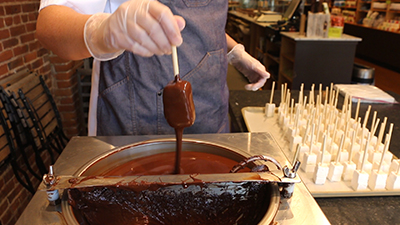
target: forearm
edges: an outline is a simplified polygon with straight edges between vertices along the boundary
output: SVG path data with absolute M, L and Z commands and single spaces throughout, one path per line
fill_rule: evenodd
M 227 34 L 226 33 L 227 45 L 227 51 L 229 52 L 234 46 L 238 44 L 234 39 Z
M 64 6 L 48 6 L 40 11 L 37 23 L 37 30 L 36 32 L 37 38 L 42 44 L 46 48 L 52 51 L 60 57 L 71 60 L 77 60 L 89 57 L 91 56 L 86 47 L 83 33 L 85 24 L 90 15 L 86 15 L 78 13 L 72 9 Z

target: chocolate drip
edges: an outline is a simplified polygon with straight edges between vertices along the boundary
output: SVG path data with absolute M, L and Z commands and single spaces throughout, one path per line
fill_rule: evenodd
M 182 143 L 183 129 L 190 126 L 194 123 L 195 119 L 195 109 L 193 101 L 192 90 L 191 85 L 189 82 L 181 80 L 179 75 L 180 74 L 176 75 L 174 80 L 165 87 L 163 92 L 164 114 L 167 121 L 171 127 L 175 128 L 176 138 L 176 156 L 174 174 L 180 174 L 180 157 L 182 149 Z

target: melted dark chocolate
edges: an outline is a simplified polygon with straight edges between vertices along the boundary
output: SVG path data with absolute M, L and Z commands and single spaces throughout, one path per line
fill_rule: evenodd
M 175 152 L 165 152 L 132 160 L 113 169 L 106 173 L 100 175 L 107 176 L 119 176 L 142 175 L 154 175 L 173 174 L 174 170 L 174 164 Z M 180 168 L 181 174 L 200 174 L 228 173 L 238 162 L 235 161 L 228 158 L 209 153 L 188 151 L 182 151 Z M 248 168 L 242 171 L 250 171 Z

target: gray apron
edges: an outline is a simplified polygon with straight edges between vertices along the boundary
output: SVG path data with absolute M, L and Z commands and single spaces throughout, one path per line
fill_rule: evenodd
M 183 43 L 178 49 L 180 73 L 181 79 L 189 81 L 192 86 L 196 115 L 195 123 L 184 130 L 184 133 L 212 133 L 229 132 L 228 107 L 228 97 L 229 93 L 226 82 L 227 69 L 225 28 L 228 0 L 161 0 L 160 2 L 168 6 L 174 14 L 182 16 L 186 21 L 186 26 L 182 33 Z M 173 79 L 174 75 L 171 56 L 155 56 L 147 58 L 138 56 L 125 51 L 121 56 L 110 61 L 101 62 L 100 69 L 99 92 L 97 115 L 97 135 L 137 135 L 160 134 L 174 134 L 174 129 L 168 125 L 163 113 L 163 103 L 162 98 L 163 88 Z

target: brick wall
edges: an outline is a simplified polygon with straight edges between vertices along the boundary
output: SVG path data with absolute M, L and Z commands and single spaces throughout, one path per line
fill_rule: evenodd
M 42 47 L 35 37 L 36 22 L 40 0 L 2 0 L 0 3 L 0 80 L 13 75 L 17 72 L 27 68 L 31 71 L 39 74 L 44 75 L 51 90 L 61 114 L 66 135 L 70 137 L 84 133 L 84 125 L 80 123 L 81 113 L 78 92 L 76 69 L 82 65 L 83 61 L 66 61 L 48 51 Z M 15 223 L 32 197 L 30 193 L 23 188 L 17 181 L 12 171 L 11 165 L 0 166 L 0 224 L 5 225 L 10 225 Z M 33 152 L 30 152 L 30 160 L 33 168 L 38 170 L 34 162 Z M 36 187 L 40 181 L 32 177 L 31 180 Z M 44 155 L 44 158 L 50 158 Z M 50 160 L 47 160 L 47 166 Z

